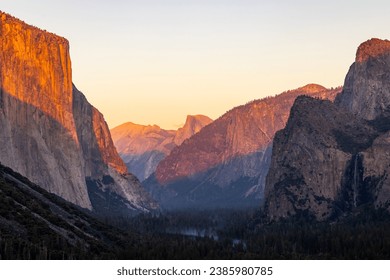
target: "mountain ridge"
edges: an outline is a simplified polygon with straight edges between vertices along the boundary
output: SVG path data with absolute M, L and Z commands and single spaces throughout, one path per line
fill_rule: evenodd
M 206 207 L 213 206 L 213 199 L 219 200 L 218 206 L 227 207 L 226 201 L 236 204 L 250 205 L 257 205 L 263 194 L 264 181 L 268 169 L 272 146 L 273 135 L 278 130 L 283 128 L 289 114 L 290 107 L 297 96 L 302 94 L 306 94 L 309 89 L 320 89 L 320 91 L 311 94 L 321 98 L 329 98 L 333 99 L 340 89 L 323 90 L 323 87 L 316 85 L 310 85 L 302 91 L 298 89 L 284 92 L 279 95 L 249 102 L 233 108 L 177 147 L 164 159 L 158 165 L 155 174 L 149 179 L 144 182 L 145 186 L 163 206 L 168 207 L 172 204 L 176 204 L 176 207 L 202 207 L 196 203 L 199 203 Z
M 215 124 L 216 121 L 225 121 L 229 118 L 239 118 L 243 114 L 242 112 L 248 111 L 247 114 L 250 115 L 254 112 L 259 111 L 264 108 L 260 108 L 257 106 L 263 106 L 262 104 L 270 107 L 277 105 L 273 103 L 274 97 L 268 97 L 250 102 L 245 105 L 241 105 L 234 108 L 230 110 L 226 113 L 213 122 Z M 257 139 L 253 139 L 253 143 L 250 145 L 245 145 L 242 147 L 237 147 L 238 143 L 232 145 L 236 147 L 232 149 L 231 154 L 222 155 L 224 160 L 227 160 L 235 155 L 246 154 L 254 152 L 258 149 Z M 270 142 L 271 138 L 269 135 L 273 134 L 277 129 L 273 130 L 271 127 L 267 127 L 267 123 L 262 125 L 267 129 L 257 128 L 264 139 L 261 140 L 267 144 Z M 301 94 L 307 94 L 306 89 L 302 92 L 300 90 L 305 87 L 302 87 L 295 90 L 287 91 L 282 93 L 278 95 L 280 98 L 285 97 L 289 98 L 290 97 L 294 98 Z M 157 171 L 157 177 L 161 177 L 159 179 L 163 183 L 170 180 L 169 177 L 171 176 L 176 176 L 172 173 L 163 171 L 162 170 L 160 175 L 158 175 L 160 166 L 158 166 Z M 201 170 L 196 170 L 192 171 L 187 168 L 183 168 L 183 175 L 190 174 L 194 174 Z M 320 92 L 315 92 L 312 94 L 316 94 L 320 97 L 324 97 L 326 91 L 323 90 L 323 87 L 318 85 L 318 88 L 322 88 Z M 287 111 L 280 114 L 285 114 L 278 117 L 283 119 L 287 115 L 289 110 L 285 110 Z M 209 127 L 208 129 L 211 135 L 213 130 L 218 131 L 218 128 L 214 127 L 213 128 Z M 223 153 L 223 149 L 221 146 L 222 150 L 216 151 L 216 155 L 217 154 Z M 202 136 L 196 135 L 197 138 L 199 141 Z M 220 129 L 224 130 L 227 129 L 227 125 Z M 333 99 L 336 94 L 337 88 L 333 94 Z M 233 134 L 230 137 L 234 143 Z M 164 164 L 165 160 L 164 161 L 158 165 Z M 169 178 L 165 179 L 164 174 Z M 208 147 L 210 145 L 204 144 Z M 174 164 L 170 165 L 174 167 Z M 261 116 L 258 118 L 261 119 Z M 222 137 L 220 140 L 222 141 Z
M 185 124 L 177 130 L 165 130 L 156 125 L 141 125 L 128 122 L 111 129 L 112 136 L 116 147 L 120 155 L 126 164 L 130 171 L 137 175 L 142 181 L 151 175 L 160 161 L 169 154 L 174 147 L 179 145 L 194 134 L 198 132 L 202 128 L 213 121 L 205 115 L 188 115 Z

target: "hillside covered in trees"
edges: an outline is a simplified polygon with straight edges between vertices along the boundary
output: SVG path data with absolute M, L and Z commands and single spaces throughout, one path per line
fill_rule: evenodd
M 386 259 L 390 258 L 390 216 L 386 211 L 376 210 L 363 206 L 349 217 L 331 221 L 318 222 L 308 216 L 292 218 L 270 223 L 259 210 L 232 211 L 228 210 L 216 210 L 211 213 L 199 212 L 172 212 L 144 214 L 132 217 L 120 217 L 108 219 L 97 219 L 92 213 L 70 203 L 55 195 L 49 193 L 8 168 L 0 165 L 0 259 L 7 259 Z

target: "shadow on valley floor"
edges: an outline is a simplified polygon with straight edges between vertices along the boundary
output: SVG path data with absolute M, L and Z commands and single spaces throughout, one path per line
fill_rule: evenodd
M 142 181 L 151 175 L 152 171 L 152 168 L 157 166 L 160 161 L 166 157 L 166 155 L 160 151 L 156 150 L 151 150 L 153 151 L 148 151 L 141 154 L 131 154 L 121 155 L 129 171 L 130 172 L 135 175 L 138 179 Z
M 263 196 L 266 176 L 269 169 L 272 150 L 272 142 L 266 149 L 247 155 L 238 156 L 223 164 L 213 167 L 207 171 L 194 174 L 188 177 L 179 179 L 165 185 L 159 183 L 154 173 L 146 180 L 142 182 L 144 186 L 160 204 L 163 209 L 171 210 L 190 209 L 216 209 L 220 208 L 231 209 L 244 209 L 254 207 L 260 207 Z
M 319 222 L 308 216 L 304 215 L 269 223 L 260 210 L 235 211 L 229 210 L 218 210 L 214 212 L 204 211 L 190 211 L 168 212 L 160 216 L 142 215 L 127 221 L 126 227 L 136 228 L 147 236 L 152 234 L 154 240 L 160 240 L 156 248 L 145 252 L 150 258 L 175 259 L 324 259 L 390 259 L 390 238 L 387 233 L 390 228 L 390 216 L 387 211 L 368 208 L 363 208 L 352 216 L 342 218 L 338 220 Z M 123 258 L 131 258 L 131 252 L 124 251 Z
M 111 217 L 100 221 L 92 216 L 93 213 L 81 209 L 53 194 L 47 192 L 8 168 L 0 167 L 0 259 L 161 259 L 289 259 L 390 259 L 390 216 L 388 212 L 364 207 L 350 216 L 327 222 L 317 222 L 308 216 L 301 216 L 270 223 L 259 209 L 248 209 L 240 211 L 227 210 L 201 211 L 180 211 L 138 215 L 133 217 Z

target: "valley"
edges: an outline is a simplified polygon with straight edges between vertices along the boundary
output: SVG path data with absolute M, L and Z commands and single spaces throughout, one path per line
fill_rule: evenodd
M 214 120 L 204 115 L 188 115 L 184 124 L 176 130 L 167 130 L 155 125 L 134 124 L 131 120 L 110 130 L 103 115 L 73 83 L 69 40 L 28 24 L 4 12 L 0 14 L 0 259 L 64 259 L 288 259 L 390 259 L 390 253 L 390 103 L 390 41 L 373 38 L 360 44 L 342 87 L 328 88 L 313 83 L 234 107 Z
M 123 216 L 99 218 L 94 213 L 76 206 L 55 195 L 49 193 L 8 168 L 1 166 L 0 179 L 1 190 L 0 195 L 0 259 L 53 259 L 60 260 L 77 259 L 256 259 L 389 259 L 390 238 L 387 233 L 390 228 L 390 214 L 386 211 L 372 208 L 362 207 L 351 216 L 328 222 L 317 222 L 313 216 L 298 216 L 270 223 L 265 214 L 259 209 L 232 210 L 232 209 L 208 211 L 179 211 L 137 215 L 132 217 Z

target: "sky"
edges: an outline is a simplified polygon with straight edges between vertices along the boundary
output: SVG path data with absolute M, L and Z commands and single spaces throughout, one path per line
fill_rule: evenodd
M 374 37 L 390 40 L 390 1 L 371 0 L 367 1 L 334 0 L 322 1 L 297 0 L 293 1 L 280 0 L 268 1 L 256 0 L 61 0 L 0 0 L 0 9 L 26 22 L 64 37 L 70 41 L 72 62 L 73 82 L 85 95 L 90 102 L 103 113 L 107 122 L 111 128 L 128 121 L 140 124 L 155 124 L 167 129 L 176 129 L 183 124 L 187 115 L 203 114 L 215 119 L 234 107 L 254 100 L 313 83 L 317 83 L 329 88 L 342 85 L 346 74 L 355 57 L 356 50 L 359 44 Z

